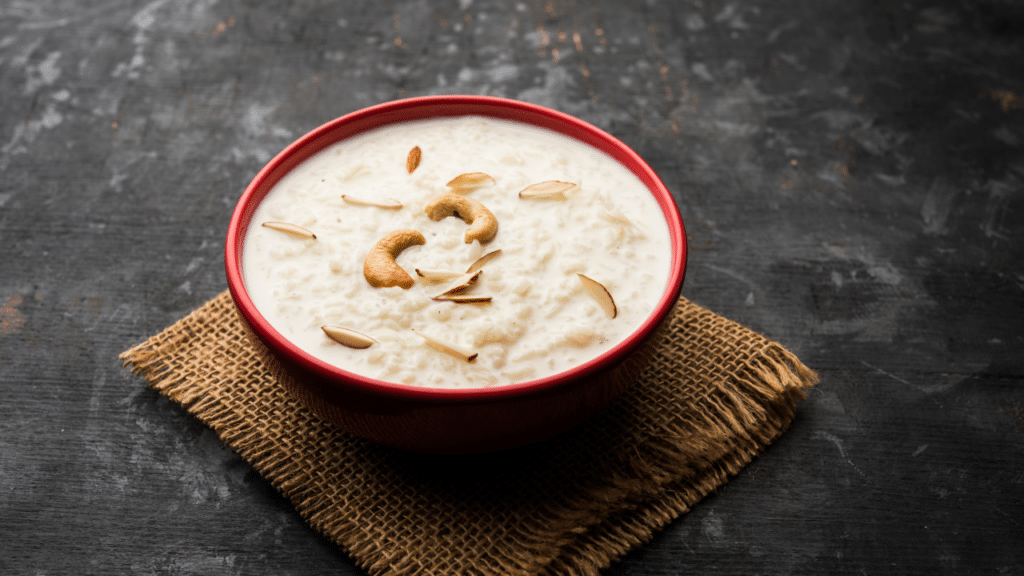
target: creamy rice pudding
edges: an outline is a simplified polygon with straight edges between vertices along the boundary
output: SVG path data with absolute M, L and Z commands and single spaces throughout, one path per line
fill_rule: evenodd
M 259 311 L 277 331 L 311 355 L 346 370 L 386 381 L 430 387 L 485 387 L 526 381 L 554 374 L 596 357 L 640 327 L 664 293 L 672 263 L 669 232 L 659 205 L 643 183 L 610 156 L 572 138 L 534 126 L 485 117 L 465 116 L 400 123 L 363 133 L 326 148 L 281 179 L 256 210 L 245 239 L 242 264 L 247 291 Z M 465 273 L 482 255 L 497 253 L 481 266 L 475 279 Z M 392 286 L 379 263 L 398 276 Z

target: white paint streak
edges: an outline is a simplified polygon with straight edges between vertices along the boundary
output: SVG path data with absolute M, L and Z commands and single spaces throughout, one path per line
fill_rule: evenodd
M 701 522 L 702 528 L 702 532 L 708 540 L 714 543 L 723 539 L 725 535 L 724 522 L 722 518 L 714 514 L 713 510 Z
M 752 123 L 744 123 L 721 120 L 717 120 L 713 123 L 719 131 L 719 135 L 734 138 L 745 138 L 753 136 L 760 132 L 761 129 L 759 125 Z
M 27 77 L 26 84 L 24 90 L 24 95 L 30 95 L 36 92 L 40 87 L 52 85 L 61 76 L 61 69 L 56 65 L 61 56 L 61 52 L 55 51 L 48 54 L 46 58 L 36 66 L 29 66 L 26 71 Z
M 837 271 L 832 271 L 830 276 L 832 283 L 836 286 L 837 290 L 842 288 L 843 284 L 843 278 L 842 274 Z
M 875 173 L 874 176 L 886 184 L 893 187 L 901 187 L 906 183 L 906 179 L 904 175 L 891 175 L 880 173 Z
M 1008 232 L 1003 225 L 1011 198 L 1022 190 L 1022 183 L 1015 175 L 1009 174 L 1002 180 L 990 180 L 987 185 L 989 196 L 986 206 L 986 219 L 982 225 L 982 229 L 986 237 L 1009 241 Z
M 258 148 L 247 148 L 243 149 L 238 147 L 233 147 L 231 151 L 232 159 L 238 163 L 244 163 L 250 158 L 255 159 L 259 164 L 264 164 L 270 160 L 272 156 L 269 151 Z
M 1002 126 L 992 132 L 993 137 L 1011 146 L 1016 147 L 1020 147 L 1020 141 L 1016 135 L 1006 126 Z
M 851 465 L 855 471 L 863 477 L 866 478 L 866 476 L 851 460 L 848 455 L 843 441 L 835 435 L 822 431 L 814 432 L 813 438 L 818 439 L 824 439 L 830 441 L 836 446 L 840 454 L 841 458 Z
M 784 62 L 790 65 L 794 69 L 802 72 L 807 70 L 807 67 L 800 62 L 799 58 L 795 55 L 790 53 L 780 52 L 777 57 Z
M 274 106 L 262 105 L 253 102 L 249 107 L 242 119 L 242 127 L 246 134 L 253 137 L 259 137 L 267 135 L 269 132 L 267 117 L 278 108 Z
M 487 70 L 488 77 L 493 82 L 506 82 L 514 79 L 518 76 L 519 72 L 518 66 L 511 64 L 505 64 L 503 65 L 499 65 Z
M 912 386 L 909 382 L 875 366 L 863 361 L 860 361 L 860 363 L 869 368 L 881 374 L 889 377 L 897 381 L 907 385 Z
M 131 24 L 139 30 L 148 30 L 156 20 L 156 12 L 162 7 L 167 4 L 170 0 L 155 0 L 146 6 L 132 17 Z
M 812 114 L 809 119 L 824 121 L 829 129 L 838 131 L 842 131 L 871 125 L 873 119 L 870 115 L 843 109 L 834 109 L 830 110 L 826 110 Z
M 886 284 L 894 286 L 899 285 L 902 281 L 902 275 L 891 264 L 887 263 L 884 265 L 872 266 L 867 269 L 868 274 L 874 279 Z
M 195 258 L 191 259 L 185 270 L 185 274 L 189 274 L 195 271 L 199 266 L 206 258 L 200 256 Z
M 845 260 L 856 260 L 863 264 L 868 275 L 873 280 L 892 286 L 898 286 L 904 283 L 903 274 L 899 272 L 891 262 L 880 262 L 862 250 L 851 251 L 844 247 L 826 244 L 825 248 L 832 256 Z M 853 273 L 851 273 L 851 280 L 857 280 Z
M 518 98 L 532 103 L 557 109 L 562 108 L 559 104 L 573 82 L 568 72 L 563 68 L 549 65 L 543 86 L 528 89 L 519 93 Z
M 941 178 L 936 178 L 928 192 L 922 205 L 920 213 L 924 224 L 923 231 L 929 235 L 940 235 L 949 232 L 947 223 L 959 191 L 948 180 Z
M 909 137 L 908 133 L 897 132 L 887 127 L 874 125 L 873 118 L 850 132 L 849 136 L 866 151 L 874 156 L 883 157 L 903 143 Z
M 18 25 L 18 30 L 42 30 L 63 27 L 69 24 L 72 20 L 69 18 L 63 18 L 55 20 L 34 22 L 25 22 Z
M 15 126 L 14 132 L 10 140 L 0 150 L 0 170 L 4 170 L 9 164 L 12 157 L 27 152 L 30 144 L 34 142 L 44 129 L 49 130 L 61 124 L 64 116 L 54 107 L 53 103 L 48 103 L 39 117 L 31 119 Z
M 706 65 L 702 62 L 698 62 L 691 65 L 691 70 L 696 76 L 709 82 L 714 82 L 714 78 L 709 71 Z
M 122 62 L 117 65 L 112 73 L 113 77 L 125 77 L 129 79 L 138 79 L 141 75 L 141 71 L 146 62 L 145 51 L 150 42 L 149 35 L 149 30 L 157 20 L 157 13 L 164 5 L 168 4 L 169 0 L 155 0 L 147 5 L 132 17 L 131 24 L 137 30 L 133 37 L 134 51 L 130 60 L 126 63 Z
M 40 119 L 41 126 L 46 129 L 51 129 L 62 123 L 63 119 L 63 115 L 51 106 L 48 106 L 44 111 Z
M 745 30 L 750 28 L 750 24 L 743 20 L 744 12 L 736 3 L 729 4 L 714 17 L 714 20 L 719 23 L 725 23 L 730 29 L 737 30 Z M 756 8 L 751 10 L 756 12 Z
M 798 20 L 792 20 L 772 30 L 767 37 L 766 40 L 769 44 L 776 42 L 782 33 L 794 29 L 798 26 Z
M 722 273 L 743 283 L 752 290 L 756 289 L 757 285 L 751 280 L 745 276 L 739 273 L 729 269 L 710 264 L 704 263 L 703 266 L 712 270 Z

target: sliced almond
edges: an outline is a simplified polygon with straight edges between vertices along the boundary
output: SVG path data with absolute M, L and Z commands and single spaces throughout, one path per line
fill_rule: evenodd
M 477 296 L 455 295 L 441 295 L 431 298 L 436 301 L 444 301 L 462 304 L 473 303 L 487 303 L 492 301 L 493 297 L 491 296 Z
M 416 146 L 411 149 L 407 157 L 406 168 L 408 173 L 413 173 L 420 164 L 422 156 L 422 152 L 419 146 Z
M 386 209 L 399 209 L 403 207 L 401 203 L 393 199 L 388 199 L 383 202 L 379 202 L 362 199 L 348 195 L 342 195 L 341 197 L 346 203 L 355 205 L 376 207 Z
M 486 185 L 495 185 L 494 179 L 486 173 L 478 172 L 473 173 L 467 173 L 457 176 L 445 185 L 458 191 L 469 190 Z
M 483 267 L 488 262 L 502 253 L 501 249 L 498 249 L 483 255 L 479 258 L 467 269 L 466 273 L 469 274 L 475 272 Z
M 378 342 L 372 338 L 347 328 L 336 326 L 325 325 L 321 327 L 327 336 L 336 342 L 350 348 L 359 349 L 365 349 Z
M 519 197 L 523 199 L 557 199 L 562 200 L 566 198 L 565 194 L 568 192 L 578 188 L 578 184 L 554 180 L 531 184 L 519 192 Z
M 604 311 L 609 318 L 615 318 L 617 314 L 617 308 L 609 291 L 600 283 L 582 274 L 577 274 L 584 287 L 588 293 L 599 305 Z
M 435 299 L 442 297 L 449 296 L 461 293 L 467 290 L 475 284 L 476 284 L 481 274 L 481 270 L 474 273 L 466 275 L 446 291 L 438 295 Z
M 632 221 L 624 214 L 620 211 L 615 211 L 600 213 L 600 217 L 611 223 L 620 224 L 627 226 L 633 226 Z
M 449 354 L 464 361 L 469 362 L 473 361 L 478 355 L 478 353 L 469 353 L 443 343 L 417 331 L 413 328 L 412 331 L 424 339 L 427 345 L 438 351 Z
M 457 272 L 423 269 L 416 268 L 415 271 L 417 275 L 427 280 L 437 282 L 449 280 L 462 276 L 463 275 Z
M 262 226 L 295 235 L 307 238 L 316 239 L 316 235 L 311 231 L 301 226 L 284 222 L 269 221 L 263 223 Z

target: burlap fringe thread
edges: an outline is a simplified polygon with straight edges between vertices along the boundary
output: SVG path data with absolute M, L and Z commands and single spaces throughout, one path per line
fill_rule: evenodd
M 430 458 L 381 447 L 336 430 L 304 411 L 263 369 L 244 336 L 227 291 L 156 336 L 122 354 L 120 358 L 155 389 L 203 421 L 286 496 L 310 525 L 342 547 L 371 575 L 471 574 L 594 575 L 643 542 L 736 474 L 789 427 L 804 391 L 817 382 L 817 375 L 779 345 L 681 298 L 665 343 L 639 381 L 601 415 L 550 441 L 496 455 Z

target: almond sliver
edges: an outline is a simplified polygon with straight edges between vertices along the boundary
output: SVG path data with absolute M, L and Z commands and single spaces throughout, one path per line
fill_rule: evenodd
M 613 299 L 609 291 L 600 283 L 582 274 L 577 275 L 587 292 L 599 305 L 604 311 L 609 318 L 615 318 L 617 314 L 617 308 Z
M 383 202 L 379 202 L 362 199 L 348 195 L 342 195 L 341 198 L 347 203 L 355 205 L 376 207 L 386 209 L 399 209 L 403 207 L 401 203 L 393 199 L 388 199 Z
M 466 275 L 462 278 L 454 285 L 444 292 L 438 295 L 435 299 L 442 297 L 449 296 L 461 293 L 467 290 L 471 287 L 476 284 L 482 272 L 477 270 L 475 273 Z
M 493 300 L 493 296 L 477 296 L 455 295 L 441 295 L 431 298 L 436 301 L 440 301 L 451 302 L 460 304 L 477 303 L 488 303 Z
M 519 197 L 523 199 L 535 198 L 536 199 L 565 199 L 565 194 L 579 187 L 578 184 L 554 180 L 531 184 L 519 192 Z
M 411 149 L 407 157 L 406 168 L 408 173 L 413 173 L 420 163 L 422 156 L 422 152 L 419 146 L 416 146 Z
M 437 270 L 423 269 L 416 268 L 415 271 L 418 276 L 429 281 L 437 282 L 454 279 L 464 275 L 457 272 Z
M 472 189 L 486 185 L 494 185 L 495 181 L 490 175 L 480 172 L 467 173 L 457 176 L 447 183 L 446 186 L 458 190 L 465 190 Z
M 323 325 L 321 328 L 327 336 L 336 342 L 350 348 L 359 349 L 364 349 L 369 347 L 378 341 L 370 337 L 362 334 L 350 329 L 338 326 Z
M 453 356 L 467 362 L 473 361 L 478 355 L 478 353 L 468 353 L 446 344 L 419 332 L 414 329 L 411 330 L 422 338 L 423 338 L 427 345 L 436 350 Z
M 284 222 L 269 221 L 263 223 L 262 226 L 294 235 L 312 239 L 316 239 L 316 235 L 311 231 L 301 226 Z
M 483 255 L 470 265 L 466 272 L 468 274 L 475 272 L 483 267 L 488 262 L 501 254 L 503 250 L 499 249 Z

